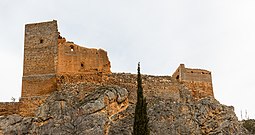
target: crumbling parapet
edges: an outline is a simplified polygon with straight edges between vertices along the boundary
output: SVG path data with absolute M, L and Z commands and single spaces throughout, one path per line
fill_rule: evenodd
M 78 74 L 76 73 L 85 74 L 98 73 L 107 74 L 111 73 L 110 68 L 110 62 L 107 55 L 107 52 L 101 49 L 94 49 L 82 47 L 77 45 L 72 42 L 63 42 L 63 41 L 58 43 L 58 59 L 57 74 L 69 74 L 67 73 L 74 74 Z

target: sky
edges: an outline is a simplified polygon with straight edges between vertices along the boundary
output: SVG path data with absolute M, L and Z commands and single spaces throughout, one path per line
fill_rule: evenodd
M 0 60 L 1 64 L 0 69 L 0 101 L 11 101 L 12 96 L 17 99 L 21 96 L 21 87 L 23 67 L 24 37 L 24 28 L 25 24 L 45 21 L 58 20 L 58 28 L 62 36 L 68 40 L 85 47 L 96 48 L 101 48 L 107 51 L 111 64 L 111 68 L 112 72 L 125 72 L 136 73 L 137 62 L 141 62 L 141 72 L 145 74 L 158 75 L 171 75 L 181 62 L 190 68 L 197 68 L 210 70 L 212 73 L 215 98 L 223 104 L 235 107 L 235 111 L 240 120 L 242 112 L 244 119 L 246 110 L 249 118 L 255 118 L 255 109 L 254 105 L 255 85 L 254 81 L 255 71 L 255 1 L 253 0 L 106 0 L 78 0 L 74 1 L 66 0 L 46 0 L 42 1 L 34 0 L 0 0 Z

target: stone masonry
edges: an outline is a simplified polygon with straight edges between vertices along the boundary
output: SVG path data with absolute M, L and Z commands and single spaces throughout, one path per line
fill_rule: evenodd
M 177 69 L 173 74 L 172 77 L 176 79 L 178 81 L 183 84 L 191 90 L 193 96 L 198 99 L 209 96 L 214 97 L 213 91 L 212 82 L 211 72 L 206 70 L 201 69 L 197 69 L 185 68 L 185 66 L 184 64 L 180 64 L 180 65 Z
M 22 97 L 28 97 L 46 95 L 57 89 L 57 77 L 62 76 L 78 74 L 84 76 L 88 74 L 98 74 L 96 73 L 106 74 L 110 73 L 110 63 L 107 56 L 106 52 L 100 49 L 90 49 L 78 46 L 72 42 L 67 42 L 65 38 L 61 37 L 58 31 L 57 25 L 57 21 L 52 21 L 48 22 L 39 23 L 31 24 L 27 24 L 25 27 L 24 67 L 23 71 L 22 90 Z
M 58 31 L 57 21 L 53 20 L 53 21 L 25 25 L 24 59 L 24 63 L 22 83 L 22 93 L 20 101 L 17 103 L 0 103 L 0 115 L 19 114 L 23 116 L 33 116 L 35 111 L 46 99 L 53 91 L 62 90 L 63 88 L 63 84 L 77 85 L 78 86 L 82 84 L 86 87 L 90 86 L 90 84 L 103 85 L 118 85 L 127 89 L 130 93 L 129 98 L 131 102 L 135 102 L 136 84 L 136 74 L 120 73 L 111 73 L 110 67 L 111 67 L 107 54 L 107 52 L 101 49 L 93 49 L 82 47 L 71 42 L 62 37 Z M 187 87 L 198 100 L 208 96 L 213 97 L 213 90 L 212 85 L 211 72 L 206 70 L 185 68 L 184 64 L 181 64 L 172 76 L 157 76 L 143 75 L 144 90 L 148 98 L 153 97 L 154 94 L 162 96 L 164 98 L 173 98 L 178 101 L 179 87 Z M 172 93 L 169 95 L 164 93 Z

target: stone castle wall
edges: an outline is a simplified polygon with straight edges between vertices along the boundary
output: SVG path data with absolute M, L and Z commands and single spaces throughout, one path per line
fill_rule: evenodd
M 94 89 L 95 86 L 112 85 L 116 85 L 120 87 L 126 88 L 129 92 L 129 102 L 134 103 L 136 102 L 137 82 L 137 76 L 136 74 L 124 73 L 114 73 L 106 75 L 105 75 L 101 81 L 97 79 L 101 77 L 91 76 L 90 75 L 91 78 L 86 81 L 74 82 L 77 80 L 73 81 L 69 81 L 72 79 L 67 77 L 68 81 L 63 81 L 65 82 L 59 84 L 59 90 L 67 90 L 71 91 L 84 92 L 86 93 Z M 156 97 L 160 97 L 166 99 L 172 99 L 176 101 L 178 101 L 180 97 L 179 90 L 179 84 L 172 80 L 171 76 L 158 76 L 146 75 L 142 75 L 142 79 L 144 94 L 145 95 L 147 99 L 153 99 L 156 95 Z M 97 80 L 95 81 L 90 81 L 92 80 Z M 90 79 L 93 78 L 95 79 Z
M 56 79 L 56 75 L 54 74 L 46 74 L 44 75 L 40 75 L 25 77 L 23 77 L 22 84 L 22 98 L 25 97 L 31 97 L 38 96 L 47 95 L 56 90 L 57 88 Z
M 60 39 L 59 40 L 58 48 L 59 50 L 58 57 L 58 61 L 57 74 L 76 73 L 102 73 L 107 74 L 111 72 L 110 69 L 110 62 L 107 55 L 107 52 L 101 49 L 93 49 L 82 47 L 79 46 L 71 42 L 66 42 L 64 38 Z
M 153 97 L 153 96 L 157 96 L 162 98 L 169 99 L 179 100 L 179 95 L 180 97 L 178 85 L 172 80 L 171 76 L 158 76 L 146 75 L 142 75 L 142 81 L 144 93 L 147 99 L 149 99 Z M 108 78 L 104 80 L 103 84 L 116 85 L 126 88 L 129 92 L 130 93 L 129 97 L 129 101 L 134 103 L 136 102 L 137 82 L 137 76 L 136 74 L 118 73 L 114 73 L 109 75 L 108 74 Z
M 35 97 L 31 97 L 21 98 L 21 99 L 19 103 L 20 103 L 18 113 L 16 113 L 22 116 L 34 116 L 36 111 L 40 105 L 44 103 L 44 102 L 48 96 L 33 96 Z
M 20 103 L 18 102 L 4 102 L 0 103 L 0 116 L 3 115 L 8 115 L 15 114 L 19 113 L 19 109 Z
M 18 114 L 22 116 L 34 116 L 37 109 L 45 100 L 48 97 L 46 96 L 39 96 L 37 97 L 33 97 L 21 98 L 19 102 L 1 102 L 0 105 L 0 116 L 5 115 Z
M 56 73 L 57 51 L 57 41 L 58 35 L 57 22 L 55 21 L 50 21 L 52 22 L 47 22 L 31 24 L 27 24 L 25 27 L 25 33 L 24 54 L 24 63 L 23 76 L 37 75 L 46 74 L 54 74 Z

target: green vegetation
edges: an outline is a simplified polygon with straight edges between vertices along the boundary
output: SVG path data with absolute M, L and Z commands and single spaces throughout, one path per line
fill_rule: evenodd
M 255 134 L 255 119 L 250 119 L 246 120 L 243 120 L 243 125 L 250 133 Z
M 133 128 L 133 135 L 149 135 L 150 133 L 149 134 L 148 122 L 149 120 L 147 116 L 147 107 L 146 98 L 143 97 L 143 93 L 142 82 L 140 71 L 140 63 L 138 63 L 138 67 L 137 84 L 137 88 L 138 86 L 137 93 L 137 101 L 135 111 L 135 116 Z

